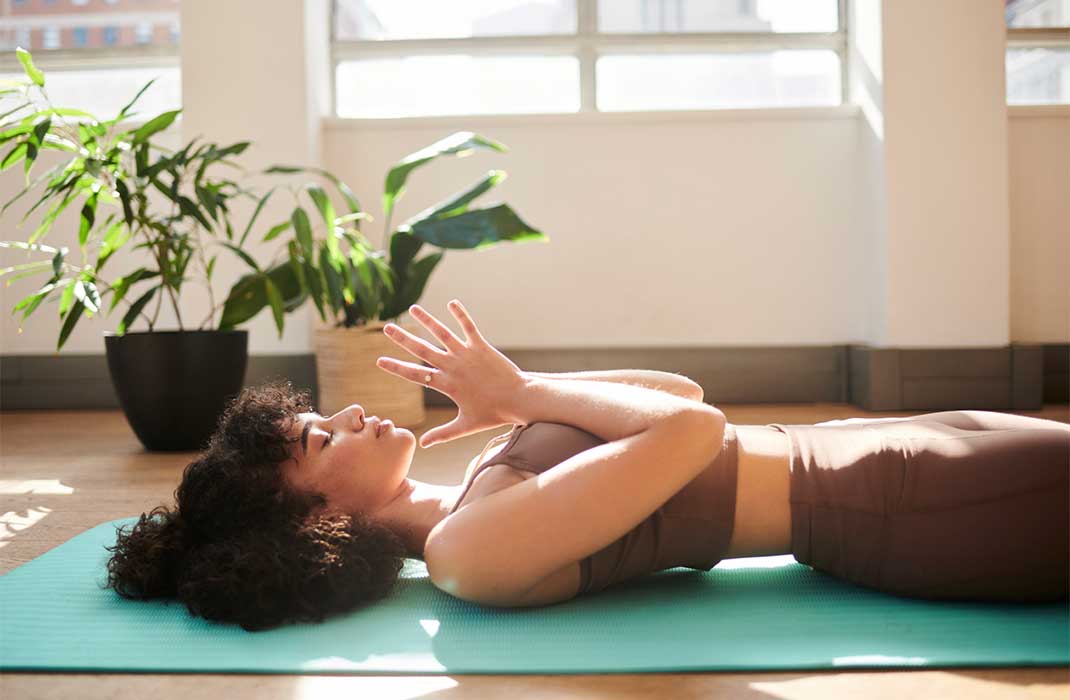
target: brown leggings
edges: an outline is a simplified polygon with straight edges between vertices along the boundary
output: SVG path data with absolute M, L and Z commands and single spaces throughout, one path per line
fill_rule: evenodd
M 964 410 L 885 419 L 850 419 L 811 425 L 770 425 L 788 434 L 792 445 L 791 489 L 792 551 L 798 561 L 846 580 L 892 594 L 931 599 L 1013 601 L 1048 601 L 1066 599 L 1070 588 L 1070 425 L 1056 421 L 989 411 Z

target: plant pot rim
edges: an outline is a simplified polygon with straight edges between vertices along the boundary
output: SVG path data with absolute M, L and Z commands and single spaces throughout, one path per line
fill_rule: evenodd
M 173 330 L 151 331 L 134 331 L 123 334 L 113 331 L 103 331 L 104 337 L 113 337 L 120 338 L 130 336 L 182 335 L 180 336 L 201 335 L 219 335 L 248 334 L 248 329 L 234 329 L 222 330 L 217 329 L 213 330 Z
M 404 321 L 393 319 L 387 321 L 381 320 L 377 321 L 367 322 L 358 326 L 349 327 L 343 326 L 318 327 L 313 330 L 317 333 L 328 332 L 336 333 L 339 332 L 360 332 L 375 329 L 380 329 L 389 323 L 401 326 L 407 325 Z

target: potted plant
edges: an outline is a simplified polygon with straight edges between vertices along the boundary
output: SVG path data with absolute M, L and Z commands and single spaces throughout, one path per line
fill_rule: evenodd
M 506 178 L 503 170 L 490 170 L 484 177 L 447 199 L 416 214 L 391 230 L 391 217 L 411 172 L 439 157 L 468 155 L 478 148 L 505 152 L 505 145 L 471 132 L 457 132 L 403 158 L 387 172 L 382 199 L 384 215 L 383 241 L 389 236 L 388 251 L 375 250 L 360 231 L 361 220 L 369 220 L 349 190 L 342 190 L 352 213 L 338 218 L 324 192 L 313 184 L 305 186 L 328 230 L 322 238 L 314 236 L 303 209 L 299 206 L 288 221 L 277 226 L 292 228 L 298 239 L 290 242 L 292 283 L 313 301 L 326 327 L 315 330 L 314 338 L 320 411 L 326 415 L 346 406 L 358 395 L 367 414 L 389 416 L 397 426 L 412 427 L 425 422 L 423 388 L 377 369 L 376 358 L 397 348 L 381 331 L 387 321 L 398 318 L 420 299 L 429 277 L 447 249 L 477 249 L 508 242 L 550 239 L 523 221 L 506 203 L 474 209 L 471 202 Z M 296 166 L 276 166 L 268 172 L 293 173 L 310 171 Z M 416 259 L 425 243 L 438 249 Z M 236 319 L 259 310 L 250 303 Z M 353 224 L 349 231 L 339 223 Z
M 132 129 L 121 124 L 133 116 L 132 107 L 153 81 L 148 82 L 114 119 L 103 121 L 81 110 L 53 107 L 44 90 L 45 75 L 34 66 L 30 53 L 16 50 L 29 81 L 5 81 L 0 87 L 0 101 L 9 101 L 0 118 L 0 147 L 12 146 L 0 160 L 0 171 L 24 162 L 25 189 L 5 204 L 1 212 L 47 179 L 43 193 L 22 219 L 49 204 L 41 222 L 27 241 L 1 241 L 0 246 L 47 254 L 48 258 L 0 269 L 0 276 L 11 275 L 7 282 L 32 274 L 49 273 L 46 284 L 14 305 L 24 320 L 48 298 L 59 300 L 60 330 L 56 351 L 61 349 L 80 318 L 102 312 L 109 314 L 121 303 L 127 304 L 116 333 L 104 333 L 109 370 L 124 413 L 138 437 L 148 450 L 193 450 L 203 446 L 227 400 L 242 388 L 247 358 L 247 331 L 234 329 L 242 307 L 262 300 L 270 306 L 281 337 L 284 313 L 299 308 L 305 297 L 295 280 L 275 268 L 263 269 L 243 247 L 273 189 L 261 198 L 230 179 L 213 177 L 207 170 L 217 164 L 236 166 L 231 158 L 244 152 L 249 141 L 222 147 L 193 140 L 176 152 L 159 146 L 152 137 L 172 125 L 180 110 L 165 112 Z M 217 306 L 210 281 L 218 255 L 208 250 L 210 243 L 229 251 L 254 269 Z M 207 287 L 212 308 L 197 328 L 186 328 L 178 303 L 183 285 L 198 268 Z M 59 214 L 72 205 L 80 205 L 78 242 L 82 257 L 80 265 L 68 259 L 69 248 L 41 243 Z M 132 251 L 144 250 L 152 262 L 107 281 L 102 275 L 105 267 L 127 243 Z M 231 220 L 230 202 L 240 196 L 258 201 L 239 237 Z M 30 171 L 45 150 L 65 151 L 70 156 L 30 183 Z M 174 309 L 179 330 L 157 329 L 159 311 L 165 302 Z M 30 96 L 36 88 L 47 106 L 39 109 Z M 149 330 L 131 333 L 132 325 L 143 319 Z M 223 308 L 218 328 L 210 328 L 217 311 Z M 163 205 L 150 202 L 152 191 Z

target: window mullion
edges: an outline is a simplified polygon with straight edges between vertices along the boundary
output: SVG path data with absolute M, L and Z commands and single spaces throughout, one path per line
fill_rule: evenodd
M 845 39 L 844 45 L 837 52 L 840 59 L 841 91 L 841 104 L 846 105 L 850 103 L 850 86 L 849 57 L 850 53 L 848 25 L 849 21 L 849 8 L 847 0 L 838 0 L 838 30 Z
M 595 43 L 597 32 L 597 0 L 577 0 L 577 57 L 579 62 L 580 78 L 580 112 L 597 112 L 596 96 L 597 92 L 596 66 L 597 54 Z

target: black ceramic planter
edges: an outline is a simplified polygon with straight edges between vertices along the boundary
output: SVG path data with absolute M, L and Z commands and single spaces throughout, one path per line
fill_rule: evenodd
M 239 393 L 243 385 L 248 355 L 247 348 L 248 334 L 247 330 L 217 331 L 165 331 L 128 333 L 122 336 L 105 332 L 106 354 L 112 382 L 127 420 L 143 445 L 150 451 L 190 451 L 203 449 L 228 401 Z

